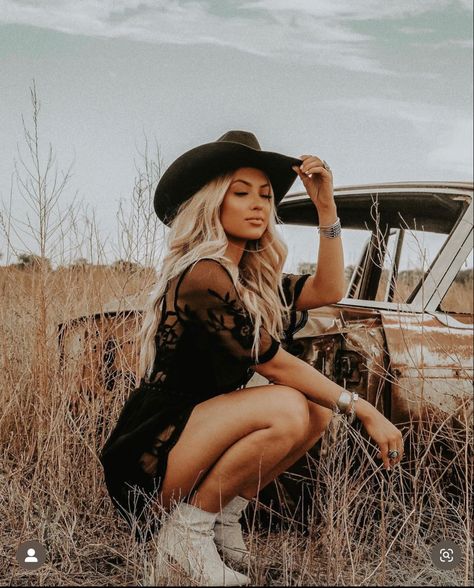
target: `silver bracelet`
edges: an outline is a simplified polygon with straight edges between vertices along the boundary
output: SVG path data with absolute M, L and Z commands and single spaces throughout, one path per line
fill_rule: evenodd
M 342 391 L 336 404 L 336 410 L 335 408 L 336 413 L 346 413 L 349 406 L 350 406 L 351 400 L 351 395 L 350 393 L 346 391 Z
M 359 396 L 358 393 L 343 391 L 340 396 L 333 411 L 336 415 L 341 413 L 347 415 L 349 424 L 351 424 L 354 420 L 356 415 L 355 410 L 355 403 L 358 399 Z
M 322 226 L 318 226 L 318 231 L 320 235 L 326 238 L 335 238 L 341 235 L 341 224 L 338 216 L 337 219 L 332 225 Z
M 351 402 L 348 419 L 348 424 L 352 424 L 356 417 L 355 407 L 355 403 L 358 399 L 359 396 L 358 393 L 351 393 Z

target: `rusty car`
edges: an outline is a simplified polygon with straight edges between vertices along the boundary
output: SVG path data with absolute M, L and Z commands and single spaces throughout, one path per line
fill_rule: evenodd
M 435 418 L 447 419 L 454 427 L 467 422 L 472 416 L 473 336 L 472 268 L 473 224 L 473 182 L 395 182 L 335 187 L 334 194 L 342 225 L 347 278 L 347 293 L 337 304 L 295 312 L 285 345 L 287 349 L 341 385 L 367 399 L 400 428 Z M 136 339 L 137 326 L 144 309 L 144 296 L 140 293 L 129 298 L 113 301 L 95 313 L 74 317 L 58 326 L 61 362 L 68 378 L 74 378 L 81 393 L 90 398 L 101 398 L 105 428 L 109 427 L 107 408 L 119 389 L 124 396 L 135 385 L 138 351 Z M 289 248 L 287 271 L 294 273 L 313 272 L 315 265 L 306 252 L 316 251 L 318 219 L 313 203 L 305 192 L 295 192 L 287 195 L 279 205 L 280 230 Z M 298 474 L 305 465 L 302 460 L 261 492 L 262 503 L 268 504 L 283 492 L 288 504 L 298 501 Z M 256 372 L 247 386 L 260 384 L 266 380 Z M 321 452 L 320 441 L 313 452 Z

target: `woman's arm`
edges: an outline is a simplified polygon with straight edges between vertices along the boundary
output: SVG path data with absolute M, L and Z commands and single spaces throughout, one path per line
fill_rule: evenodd
M 318 257 L 315 274 L 307 279 L 296 303 L 296 310 L 308 310 L 339 302 L 345 295 L 344 261 L 341 235 L 332 239 L 320 235 Z M 321 225 L 329 225 L 335 222 L 337 218 L 336 204 L 323 211 L 319 211 L 319 220 Z
M 338 302 L 345 295 L 344 262 L 342 240 L 340 236 L 333 238 L 328 238 L 321 235 L 319 239 L 319 250 L 315 274 L 306 281 L 296 306 L 297 310 L 304 310 Z M 298 174 L 309 196 L 316 207 L 320 226 L 329 226 L 337 221 L 337 210 L 333 192 L 333 179 L 332 172 L 328 169 L 324 168 L 322 160 L 315 156 L 303 155 L 299 157 L 304 161 L 300 167 L 294 166 L 293 168 Z
M 335 410 L 340 394 L 345 390 L 304 361 L 292 355 L 280 347 L 272 359 L 264 363 L 254 366 L 254 370 L 274 384 L 285 385 L 297 389 L 310 400 L 325 407 Z M 403 454 L 403 442 L 401 432 L 372 405 L 364 399 L 360 398 L 355 402 L 355 414 L 363 424 L 367 432 L 379 446 L 380 454 L 386 468 L 390 470 L 390 460 L 388 456 L 388 450 L 397 449 L 399 453 L 399 458 L 392 460 L 392 464 L 399 462 Z
M 277 352 L 271 360 L 261 364 L 257 364 L 253 369 L 273 383 L 285 385 L 297 389 L 310 400 L 335 411 L 340 394 L 344 389 L 307 363 L 280 347 Z M 359 398 L 355 405 L 356 415 L 359 419 L 372 411 L 379 412 L 371 404 L 363 399 Z

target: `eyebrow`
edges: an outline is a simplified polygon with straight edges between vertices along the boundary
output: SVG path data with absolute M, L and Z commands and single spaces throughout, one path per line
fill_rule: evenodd
M 232 184 L 239 181 L 244 183 L 249 186 L 253 185 L 249 182 L 241 179 L 237 179 L 230 183 Z M 267 183 L 264 184 L 259 187 L 266 187 L 270 185 Z

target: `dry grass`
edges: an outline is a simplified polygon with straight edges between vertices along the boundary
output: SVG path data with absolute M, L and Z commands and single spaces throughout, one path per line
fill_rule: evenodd
M 155 539 L 140 545 L 115 512 L 105 489 L 98 454 L 109 429 L 114 424 L 129 388 L 116 386 L 112 397 L 84 397 L 71 408 L 79 392 L 59 368 L 56 325 L 64 314 L 74 314 L 82 307 L 98 306 L 113 297 L 132 293 L 151 276 L 135 275 L 112 268 L 96 268 L 91 274 L 79 269 L 37 272 L 2 267 L 0 281 L 3 303 L 0 310 L 1 380 L 0 442 L 2 447 L 1 476 L 0 538 L 3 552 L 0 575 L 6 585 L 44 584 L 49 585 L 187 585 L 187 579 L 158 565 Z M 464 585 L 472 584 L 470 535 L 472 522 L 472 429 L 441 422 L 435 414 L 419 433 L 405 464 L 391 473 L 385 472 L 374 458 L 375 448 L 354 428 L 335 418 L 332 431 L 325 435 L 322 459 L 310 462 L 311 479 L 305 480 L 312 496 L 309 530 L 305 535 L 296 521 L 289 525 L 274 514 L 272 526 L 266 529 L 249 520 L 249 542 L 256 561 L 249 571 L 255 585 Z M 451 572 L 437 570 L 431 562 L 430 547 L 440 538 L 455 540 L 464 550 L 463 564 Z M 37 539 L 48 548 L 48 563 L 37 572 L 22 571 L 14 560 L 17 544 L 28 539 Z M 405 430 L 407 446 L 414 427 Z
M 443 298 L 440 308 L 442 311 L 450 313 L 473 314 L 474 310 L 473 283 L 471 270 L 471 277 L 467 282 L 461 272 L 453 282 Z M 413 271 L 412 274 L 408 273 L 404 275 L 403 279 L 397 280 L 393 301 L 396 302 L 406 302 L 420 278 L 420 272 Z M 387 277 L 384 271 L 379 284 L 376 300 L 384 300 L 384 295 L 387 283 Z

